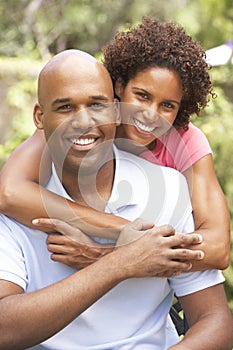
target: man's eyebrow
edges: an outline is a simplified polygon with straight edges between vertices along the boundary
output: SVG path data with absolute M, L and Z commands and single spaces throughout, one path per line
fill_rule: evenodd
M 89 96 L 89 99 L 96 100 L 108 101 L 110 99 L 103 95 L 92 95 L 94 96 Z
M 52 103 L 52 106 L 55 106 L 53 105 L 64 103 L 71 102 L 71 98 L 59 98 L 55 99 Z
M 55 99 L 52 103 L 52 106 L 54 106 L 58 104 L 65 103 L 69 103 L 73 100 L 70 98 L 59 98 Z M 95 95 L 91 96 L 88 96 L 89 101 L 90 100 L 94 100 L 109 101 L 109 98 L 103 95 Z

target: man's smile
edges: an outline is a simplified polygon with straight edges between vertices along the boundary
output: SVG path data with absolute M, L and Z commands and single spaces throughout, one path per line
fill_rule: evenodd
M 70 136 L 68 139 L 69 143 L 71 144 L 71 148 L 72 148 L 78 151 L 88 151 L 94 147 L 95 147 L 98 142 L 99 139 L 100 141 L 100 136 L 98 135 L 90 134 L 88 135 L 83 135 L 77 136 L 79 135 Z

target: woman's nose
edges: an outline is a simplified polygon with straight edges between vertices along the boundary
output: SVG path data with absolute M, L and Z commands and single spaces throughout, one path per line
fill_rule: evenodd
M 157 111 L 157 107 L 153 108 L 149 108 L 143 111 L 143 116 L 144 120 L 146 120 L 148 122 L 152 123 L 158 120 L 160 117 L 159 113 Z

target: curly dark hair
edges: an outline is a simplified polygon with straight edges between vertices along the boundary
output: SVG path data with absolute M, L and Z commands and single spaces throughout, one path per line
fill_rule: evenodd
M 163 67 L 178 73 L 182 83 L 183 92 L 183 96 L 178 114 L 174 123 L 175 128 L 182 127 L 186 130 L 191 114 L 199 115 L 199 113 L 207 104 L 211 97 L 214 99 L 215 95 L 212 90 L 212 85 L 208 71 L 209 67 L 205 60 L 206 56 L 203 48 L 191 36 L 187 35 L 184 29 L 176 23 L 168 22 L 163 23 L 158 20 L 147 17 L 143 17 L 142 23 L 125 31 L 118 32 L 110 43 L 103 48 L 103 63 L 109 72 L 114 86 L 117 79 L 121 78 L 124 85 L 127 85 L 128 81 L 135 77 L 138 72 L 145 70 L 150 67 Z

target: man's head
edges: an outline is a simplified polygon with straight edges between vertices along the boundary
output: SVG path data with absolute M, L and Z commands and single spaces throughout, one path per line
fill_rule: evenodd
M 48 143 L 53 160 L 56 166 L 63 167 L 63 171 L 76 172 L 84 157 L 89 153 L 91 156 L 86 157 L 85 164 L 85 168 L 89 171 L 93 166 L 98 164 L 104 157 L 108 158 L 112 151 L 112 147 L 109 147 L 109 142 L 112 143 L 115 135 L 115 126 L 119 123 L 117 114 L 113 104 L 113 90 L 110 77 L 105 67 L 93 57 L 86 53 L 78 50 L 68 50 L 60 53 L 50 60 L 42 70 L 39 76 L 38 85 L 38 102 L 34 108 L 34 118 L 37 128 L 44 130 L 45 136 Z M 108 144 L 104 151 L 102 147 L 105 143 Z

